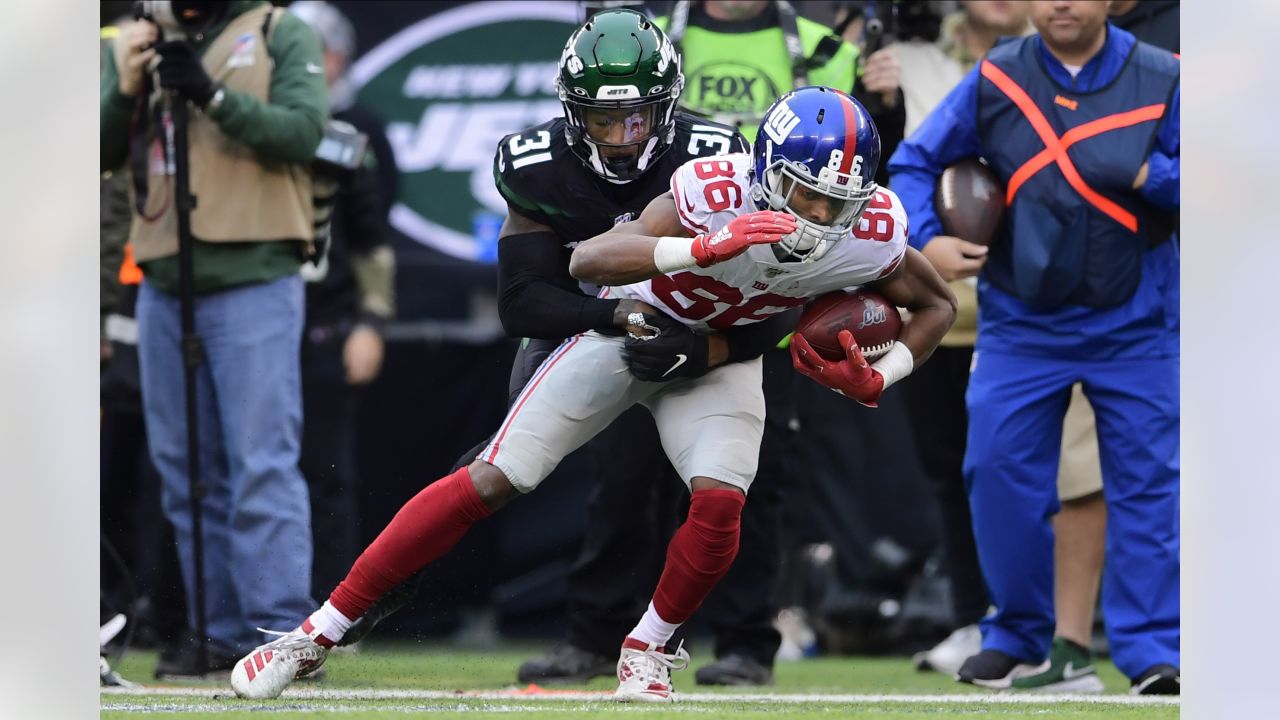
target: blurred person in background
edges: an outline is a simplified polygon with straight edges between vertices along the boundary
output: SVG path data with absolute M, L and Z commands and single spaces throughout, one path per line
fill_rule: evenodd
M 1176 0 L 1112 0 L 1109 12 L 1109 19 L 1112 24 L 1131 33 L 1140 40 L 1175 53 L 1180 52 L 1180 2 Z
M 363 165 L 341 180 L 332 205 L 326 252 L 316 263 L 302 266 L 306 281 L 306 322 L 302 342 L 302 405 L 305 416 L 300 465 L 310 490 L 313 549 L 312 592 L 319 595 L 339 582 L 359 552 L 359 495 L 357 491 L 355 425 L 362 387 L 378 378 L 384 355 L 383 330 L 394 314 L 395 257 L 388 240 L 387 218 L 399 186 L 394 156 L 380 119 L 357 104 L 345 73 L 355 53 L 355 31 L 348 19 L 330 3 L 306 0 L 292 3 L 287 10 L 306 21 L 321 41 L 332 119 L 349 123 L 370 138 Z
M 149 457 L 139 378 L 135 308 L 141 275 L 127 243 L 132 214 L 125 173 L 104 173 L 101 182 L 101 304 L 102 314 L 100 396 L 100 516 L 103 551 L 101 562 L 103 621 L 123 613 L 127 626 L 109 640 L 106 649 L 117 656 L 132 647 L 160 648 L 160 671 L 178 661 L 189 648 L 181 579 L 171 523 L 162 519 L 159 477 Z M 117 37 L 118 25 L 103 29 L 104 39 Z
M 192 628 L 197 627 L 184 377 L 184 353 L 178 294 L 178 239 L 173 176 L 164 141 L 167 93 L 189 104 L 190 189 L 198 204 L 190 212 L 194 262 L 195 333 L 203 343 L 196 372 L 200 441 L 199 468 L 207 494 L 202 501 L 204 581 L 209 654 L 202 659 L 194 647 L 168 671 L 177 676 L 230 668 L 238 655 L 265 639 L 257 628 L 294 627 L 310 610 L 311 545 L 307 489 L 298 467 L 301 426 L 299 347 L 304 317 L 304 291 L 299 269 L 314 230 L 309 169 L 328 114 L 321 50 L 315 36 L 301 20 L 263 1 L 205 4 L 183 21 L 207 23 L 190 42 L 163 36 L 154 22 L 138 22 L 123 28 L 103 69 L 100 102 L 101 166 L 104 171 L 128 168 L 133 201 L 130 243 L 144 275 L 137 303 L 138 345 L 145 416 L 152 460 L 161 476 L 163 509 L 175 528 Z
M 1174 232 L 1179 204 L 1179 65 L 1176 58 L 1107 23 L 1107 3 L 1037 0 L 1030 8 L 1037 35 L 997 44 L 897 151 L 889 163 L 919 236 L 936 239 L 939 229 L 933 209 L 934 184 L 945 166 L 959 159 L 982 156 L 1007 186 L 1009 210 L 1002 230 L 979 274 L 979 332 L 967 391 L 968 429 L 964 467 L 977 550 L 996 613 L 982 621 L 982 651 L 963 662 L 958 679 L 988 688 L 1035 687 L 1067 680 L 1089 657 L 1082 638 L 1054 638 L 1054 533 L 1048 520 L 1061 506 L 1051 478 L 1061 462 L 1064 423 L 1073 388 L 1079 382 L 1096 414 L 1097 439 L 1106 492 L 1106 566 L 1102 600 L 1113 659 L 1138 693 L 1179 693 L 1179 540 L 1178 247 Z M 1051 674 L 1050 646 L 1075 654 L 1059 678 Z M 1087 564 L 1089 554 L 1059 547 L 1057 555 Z
M 959 301 L 958 319 L 929 364 L 903 384 L 922 461 L 937 493 L 942 525 L 944 567 L 949 578 L 956 630 L 935 647 L 914 657 L 918 667 L 954 675 L 965 660 L 981 651 L 980 619 L 986 614 L 990 603 L 978 562 L 962 471 L 967 427 L 965 396 L 977 332 L 976 276 L 985 262 L 987 248 L 943 233 L 936 223 L 916 222 L 910 240 L 949 282 Z M 1089 664 L 1088 651 L 1103 558 L 1102 537 L 1105 511 L 1092 412 L 1077 383 L 1066 418 L 1059 474 L 1059 499 L 1063 504 L 1054 521 L 1056 566 L 1061 575 L 1055 583 L 1055 642 L 1043 673 L 1017 680 L 1016 685 L 1055 691 L 1102 691 L 1101 682 Z M 961 11 L 916 23 L 921 35 L 906 34 L 894 47 L 902 67 L 902 87 L 906 100 L 908 137 L 927 115 L 1002 36 L 1016 37 L 1032 32 L 1027 3 L 994 0 L 961 2 Z M 904 12 L 941 12 L 937 4 L 917 3 L 904 7 Z M 1066 680 L 1061 675 L 1068 661 L 1089 671 Z M 910 198 L 913 185 L 902 188 L 905 198 Z
M 835 32 L 859 51 L 855 64 L 856 81 L 853 90 L 854 95 L 863 99 L 882 131 L 881 135 L 882 149 L 885 157 L 889 156 L 905 136 L 906 109 L 900 81 L 901 68 L 894 42 L 903 28 L 899 20 L 902 4 L 896 0 L 889 2 L 868 2 L 861 0 L 836 0 L 833 5 Z M 887 163 L 880 167 L 877 182 L 887 187 L 889 178 Z
M 941 234 L 929 237 L 938 228 L 917 224 L 912 241 L 950 282 L 960 302 L 958 320 L 931 362 L 904 384 L 921 455 L 937 487 L 945 537 L 944 556 L 951 581 L 953 607 L 958 629 L 941 644 L 914 659 L 921 668 L 955 674 L 964 660 L 982 650 L 978 620 L 986 613 L 989 601 L 976 558 L 968 502 L 964 494 L 962 467 L 967 419 L 963 402 L 977 327 L 976 276 L 985 260 L 986 249 Z M 1048 657 L 1036 673 L 1013 681 L 1013 688 L 1054 692 L 1101 692 L 1104 685 L 1090 666 L 1090 645 L 1104 555 L 1106 513 L 1097 445 L 1095 417 L 1080 384 L 1076 383 L 1065 418 L 1058 481 L 1060 511 L 1054 516 L 1055 556 L 1055 639 Z M 929 112 L 1001 36 L 1019 36 L 1035 31 L 1028 21 L 1029 5 L 1017 2 L 965 1 L 959 11 L 943 19 L 939 41 L 905 40 L 895 46 L 903 68 L 903 90 L 907 100 L 907 133 L 911 134 Z M 1138 39 L 1151 42 L 1143 33 L 1153 27 L 1161 30 L 1152 44 L 1176 52 L 1177 3 L 1148 3 L 1157 23 L 1133 22 Z M 1169 19 L 1173 21 L 1173 46 L 1165 45 Z M 1133 2 L 1123 10 L 1147 18 Z M 1113 23 L 1120 3 L 1111 4 Z
M 885 48 L 874 48 L 865 57 L 856 42 L 861 33 L 861 3 L 840 4 L 844 14 L 837 14 L 837 22 L 849 21 L 844 39 L 836 30 L 797 14 L 792 2 L 769 0 L 684 0 L 672 3 L 669 14 L 657 20 L 669 33 L 683 56 L 689 81 L 682 104 L 687 111 L 739 127 L 751 141 L 762 113 L 777 96 L 803 85 L 822 85 L 844 90 L 865 101 L 885 147 L 894 147 L 902 135 L 902 115 L 895 57 Z

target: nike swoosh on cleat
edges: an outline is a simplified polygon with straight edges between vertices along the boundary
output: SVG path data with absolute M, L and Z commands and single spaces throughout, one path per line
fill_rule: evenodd
M 1065 666 L 1063 670 L 1063 679 L 1070 680 L 1087 675 L 1092 674 L 1094 671 L 1091 664 L 1078 669 L 1074 667 L 1073 663 L 1069 661 Z
M 676 354 L 677 360 L 661 377 L 665 377 L 677 369 L 687 361 L 687 356 L 684 354 Z

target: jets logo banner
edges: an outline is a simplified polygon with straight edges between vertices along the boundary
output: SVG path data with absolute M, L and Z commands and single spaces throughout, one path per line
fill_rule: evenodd
M 391 225 L 411 241 L 463 260 L 491 260 L 493 215 L 504 216 L 507 207 L 493 185 L 491 167 L 497 142 L 504 136 L 559 115 L 562 111 L 553 87 L 558 62 L 565 40 L 577 25 L 580 10 L 575 2 L 483 2 L 456 4 L 341 2 L 361 38 L 361 54 L 349 71 L 359 102 L 384 120 L 400 174 L 400 193 L 391 211 Z M 424 17 L 424 8 L 439 10 Z

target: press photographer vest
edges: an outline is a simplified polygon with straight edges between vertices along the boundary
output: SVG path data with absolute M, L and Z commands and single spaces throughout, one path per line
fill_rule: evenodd
M 197 203 L 191 214 L 192 236 L 204 242 L 251 242 L 274 241 L 311 242 L 313 216 L 311 178 L 307 167 L 262 159 L 247 146 L 223 133 L 215 121 L 193 107 L 189 113 L 190 189 Z M 233 18 L 203 52 L 201 62 L 209 76 L 229 91 L 237 91 L 268 102 L 274 64 L 266 49 L 271 35 L 262 33 L 272 6 L 266 5 L 245 12 Z M 167 174 L 162 136 L 158 130 L 151 131 L 147 163 L 147 199 L 141 215 L 135 213 L 129 236 L 139 262 L 176 255 L 178 247 L 173 175 Z M 158 89 L 150 96 L 150 117 L 155 118 L 164 93 Z
M 1172 217 L 1152 206 L 1131 186 L 1151 151 L 1159 125 L 1179 81 L 1179 64 L 1169 52 L 1136 42 L 1116 79 L 1093 92 L 1080 92 L 1057 84 L 1045 70 L 1036 35 L 996 45 L 981 64 L 978 116 L 984 157 L 1006 185 L 1007 220 L 983 273 L 991 283 L 1038 309 L 1070 304 L 1108 308 L 1128 301 L 1141 281 L 1143 253 L 1171 237 Z

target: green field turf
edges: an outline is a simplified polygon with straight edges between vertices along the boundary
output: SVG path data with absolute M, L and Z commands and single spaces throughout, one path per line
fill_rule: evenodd
M 150 679 L 155 654 L 131 653 L 117 668 L 123 676 L 149 686 L 129 693 L 103 692 L 101 718 L 127 718 L 143 713 L 153 717 L 171 717 L 248 720 L 269 711 L 272 720 L 290 718 L 383 719 L 417 713 L 435 718 L 505 717 L 518 711 L 522 718 L 594 717 L 620 713 L 630 717 L 669 717 L 679 714 L 711 718 L 862 718 L 890 720 L 956 716 L 974 718 L 1063 718 L 1085 720 L 1173 719 L 1179 716 L 1178 704 L 1133 704 L 1125 693 L 1129 684 L 1109 663 L 1100 664 L 1102 676 L 1112 694 L 1093 699 L 1070 700 L 989 693 L 958 684 L 935 673 L 918 673 L 902 658 L 824 658 L 778 665 L 776 686 L 764 689 L 704 688 L 693 685 L 693 669 L 675 674 L 676 687 L 687 699 L 671 707 L 617 705 L 596 698 L 614 687 L 608 678 L 569 688 L 579 693 L 571 700 L 551 694 L 529 695 L 513 682 L 517 664 L 542 648 L 514 646 L 494 651 L 463 650 L 433 645 L 381 645 L 359 654 L 331 656 L 323 681 L 297 683 L 276 701 L 246 701 L 235 698 L 225 683 L 159 684 Z M 712 658 L 708 649 L 695 648 L 695 666 Z

